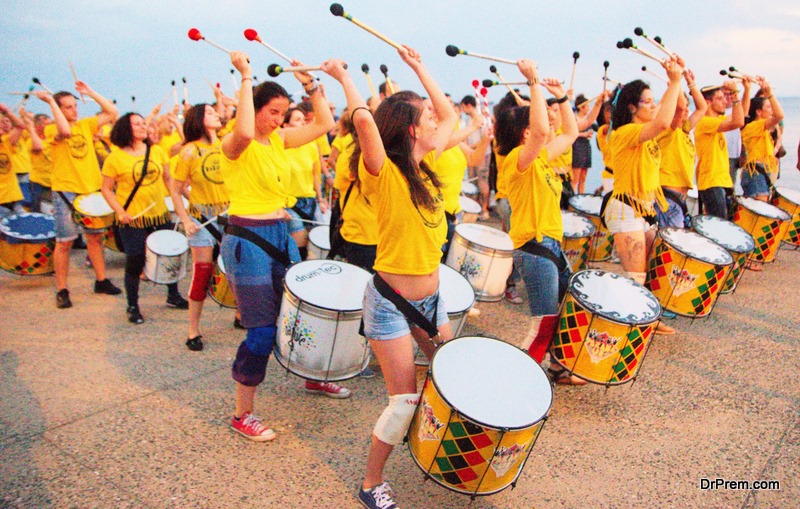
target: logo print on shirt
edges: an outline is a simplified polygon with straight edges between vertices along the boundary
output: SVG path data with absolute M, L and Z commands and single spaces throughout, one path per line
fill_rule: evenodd
M 85 158 L 88 154 L 89 144 L 86 140 L 82 134 L 73 134 L 67 141 L 70 150 L 70 154 L 77 159 L 81 159 Z
M 220 171 L 219 151 L 212 151 L 204 155 L 201 164 L 201 172 L 206 180 L 214 184 L 220 185 L 225 184 Z
M 142 183 L 143 186 L 147 186 L 152 185 L 157 182 L 161 175 L 161 166 L 157 163 L 153 161 L 148 161 L 147 174 Z M 139 181 L 141 177 L 143 165 L 143 160 L 137 160 L 134 164 L 132 171 L 132 176 L 134 183 Z

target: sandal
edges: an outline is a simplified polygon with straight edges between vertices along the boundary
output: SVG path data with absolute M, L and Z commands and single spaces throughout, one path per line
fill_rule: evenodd
M 559 385 L 565 385 L 582 386 L 587 384 L 586 381 L 574 376 L 565 368 L 559 366 L 558 368 L 548 367 L 547 372 L 548 376 L 553 383 Z

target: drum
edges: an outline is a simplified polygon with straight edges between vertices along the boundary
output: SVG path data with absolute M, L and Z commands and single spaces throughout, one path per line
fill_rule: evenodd
M 371 274 L 363 269 L 343 262 L 328 260 L 309 260 L 293 265 L 286 273 L 274 353 L 279 363 L 289 371 L 305 379 L 321 381 L 335 381 L 348 379 L 358 375 L 369 363 L 370 353 L 366 339 L 359 334 L 364 293 Z
M 755 243 L 751 235 L 734 223 L 714 216 L 703 215 L 692 218 L 693 229 L 699 234 L 715 242 L 725 248 L 731 255 L 734 261 L 730 274 L 726 280 L 720 293 L 726 294 L 734 291 L 744 272 L 745 265 L 748 258 L 755 248 Z
M 687 208 L 687 212 L 690 217 L 700 215 L 700 209 L 698 197 L 699 197 L 698 191 L 695 189 L 689 189 L 687 193 L 686 199 L 685 203 Z
M 598 262 L 610 260 L 613 247 L 613 237 L 602 224 L 600 214 L 603 199 L 602 197 L 586 194 L 580 194 L 571 197 L 569 200 L 569 208 L 573 211 L 588 217 L 594 225 L 595 229 L 589 248 L 588 253 L 587 260 L 591 262 Z
M 791 216 L 791 223 L 785 235 L 782 240 L 785 243 L 800 247 L 800 192 L 784 187 L 775 187 L 776 195 L 772 203 Z
M 326 225 L 327 226 L 317 226 L 311 229 L 309 233 L 308 255 L 306 259 L 326 259 L 330 250 L 330 227 Z
M 146 240 L 146 248 L 144 273 L 149 280 L 157 284 L 167 284 L 176 283 L 186 276 L 189 256 L 189 248 L 187 238 L 181 233 L 171 230 L 161 230 L 151 233 Z
M 222 307 L 231 308 L 237 308 L 235 296 L 226 276 L 225 268 L 222 256 L 218 256 L 216 262 L 215 268 L 211 279 L 209 283 L 208 295 Z
M 732 257 L 726 249 L 709 239 L 694 232 L 679 228 L 670 227 L 659 229 L 648 264 L 646 285 L 659 301 L 664 309 L 688 317 L 701 317 L 709 314 L 731 271 L 734 262 Z
M 511 273 L 513 265 L 513 244 L 508 234 L 492 227 L 473 223 L 464 223 L 456 226 L 446 261 L 447 265 L 460 272 L 470 283 L 474 289 L 477 300 L 490 302 L 502 300 L 506 285 L 506 281 Z
M 461 337 L 444 343 L 434 354 L 407 437 L 409 449 L 416 464 L 437 484 L 454 491 L 471 495 L 487 495 L 498 492 L 515 483 L 531 453 L 551 407 L 553 396 L 552 388 L 542 368 L 524 352 L 514 346 L 499 340 L 480 337 Z
M 461 194 L 470 198 L 474 200 L 478 196 L 479 192 L 479 188 L 474 183 L 464 180 L 461 187 Z
M 777 253 L 781 241 L 785 236 L 791 222 L 791 216 L 786 212 L 775 206 L 768 203 L 750 198 L 737 197 L 737 210 L 734 215 L 734 222 L 753 236 L 755 243 L 752 259 L 768 263 L 773 261 Z
M 459 196 L 460 205 L 463 212 L 462 223 L 475 223 L 477 220 L 482 210 L 480 204 L 472 199 L 465 196 Z
M 22 213 L 9 215 L 0 221 L 0 268 L 17 275 L 40 275 L 49 274 L 54 271 L 53 262 L 53 253 L 55 245 L 55 224 L 53 216 L 39 213 Z
M 89 193 L 91 194 L 79 195 L 73 201 L 74 212 L 73 217 L 74 221 L 80 226 L 91 229 L 105 229 L 110 227 L 114 224 L 115 218 L 115 214 L 112 208 L 105 200 L 100 192 Z
M 596 230 L 591 220 L 584 216 L 576 213 L 562 210 L 562 221 L 564 233 L 561 244 L 562 250 L 570 264 L 572 272 L 576 272 L 587 268 L 587 262 L 590 244 Z
M 444 264 L 439 265 L 439 295 L 444 301 L 451 327 L 453 337 L 458 337 L 461 333 L 465 324 L 468 312 L 475 304 L 475 292 L 467 279 L 456 270 Z M 428 366 L 429 360 L 415 343 L 415 365 Z
M 569 286 L 561 308 L 557 333 L 552 342 L 550 351 L 552 358 L 571 372 L 585 380 L 606 386 L 624 384 L 635 379 L 646 354 L 662 309 L 654 295 L 644 287 L 631 279 L 611 272 L 592 269 L 575 273 L 570 279 Z
M 167 208 L 170 214 L 170 219 L 173 224 L 179 223 L 180 219 L 175 211 L 174 204 L 172 200 L 171 196 L 165 196 L 164 199 Z M 190 205 L 188 200 L 185 196 L 181 196 L 185 210 L 189 211 Z
M 113 224 L 103 232 L 102 238 L 102 242 L 105 247 L 114 251 L 120 252 L 124 252 L 124 249 L 117 242 L 116 230 L 118 226 L 117 224 Z

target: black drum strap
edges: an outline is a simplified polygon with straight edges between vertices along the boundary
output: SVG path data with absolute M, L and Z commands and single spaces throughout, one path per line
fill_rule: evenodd
M 266 254 L 286 267 L 291 266 L 291 260 L 287 254 L 256 234 L 241 226 L 229 223 L 225 228 L 225 233 L 231 235 L 244 239 L 260 247 Z
M 419 311 L 397 292 L 384 280 L 376 273 L 374 276 L 374 285 L 379 294 L 394 304 L 399 311 L 404 315 L 406 319 L 422 329 L 427 333 L 433 343 L 438 346 L 437 339 L 439 332 L 437 327 L 438 295 L 434 306 L 433 320 L 429 320 Z M 363 323 L 362 319 L 360 334 L 364 336 Z
M 563 256 L 561 257 L 557 256 L 554 252 L 533 239 L 522 246 L 519 249 L 524 251 L 532 255 L 545 258 L 555 264 L 559 274 L 563 273 L 567 268 L 567 263 Z

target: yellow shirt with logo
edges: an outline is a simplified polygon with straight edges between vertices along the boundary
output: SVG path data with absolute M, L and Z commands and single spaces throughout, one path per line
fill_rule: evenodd
M 90 117 L 79 120 L 70 126 L 71 137 L 63 139 L 57 139 L 58 131 L 56 124 L 51 124 L 45 127 L 45 142 L 51 145 L 51 157 L 53 161 L 52 190 L 86 194 L 99 191 L 102 181 L 98 160 L 94 149 L 93 137 L 98 129 L 98 117 Z
M 436 161 L 436 171 L 442 186 L 441 189 L 443 195 L 445 211 L 450 214 L 454 215 L 461 211 L 459 196 L 461 192 L 461 187 L 465 171 L 467 167 L 467 158 L 462 150 L 459 146 L 455 146 L 442 152 Z
M 493 150 L 495 158 L 497 173 L 495 185 L 496 189 L 495 196 L 496 199 L 503 199 L 508 197 L 508 177 L 504 169 L 504 161 L 507 156 L 500 155 L 497 151 L 496 146 L 493 146 Z
M 12 145 L 8 144 L 12 167 L 15 174 L 29 174 L 32 166 L 31 159 L 32 141 L 27 131 L 23 131 L 16 145 Z M 8 136 L 10 135 L 5 135 L 4 138 Z
M 376 211 L 378 223 L 378 238 L 375 270 L 394 274 L 427 275 L 438 269 L 442 254 L 441 248 L 446 239 L 447 226 L 444 211 L 442 194 L 426 178 L 426 187 L 434 199 L 435 210 L 431 211 L 417 206 L 412 202 L 408 183 L 398 167 L 387 156 L 377 177 L 368 173 L 362 159 L 359 163 L 359 174 L 362 184 L 362 190 Z M 422 159 L 432 171 L 436 172 L 435 153 L 431 152 Z
M 50 189 L 52 183 L 53 161 L 51 153 L 53 149 L 49 143 L 43 142 L 43 150 L 31 153 L 31 165 L 30 180 Z
M 22 200 L 23 196 L 19 186 L 18 180 L 14 171 L 11 154 L 14 150 L 8 139 L 8 135 L 0 136 L 0 204 L 10 203 Z
M 169 221 L 170 216 L 164 198 L 166 187 L 163 180 L 164 168 L 168 167 L 169 159 L 167 155 L 158 145 L 151 147 L 145 176 L 133 199 L 126 210 L 130 216 L 135 216 L 145 211 L 141 216 L 133 220 L 129 225 L 139 228 L 163 224 Z M 101 175 L 113 178 L 116 183 L 115 195 L 120 204 L 124 206 L 136 184 L 142 177 L 145 155 L 134 156 L 119 148 L 114 148 L 107 157 Z M 155 204 L 151 208 L 147 209 L 151 204 Z
M 766 119 L 760 119 L 749 122 L 741 131 L 742 144 L 747 154 L 747 160 L 744 168 L 753 176 L 757 171 L 756 164 L 761 163 L 764 167 L 766 171 L 772 175 L 776 174 L 778 169 L 778 160 L 774 155 L 774 142 L 770 133 L 766 128 Z
M 199 140 L 185 145 L 179 154 L 178 162 L 172 173 L 174 179 L 181 182 L 189 181 L 191 186 L 189 196 L 190 208 L 189 213 L 199 219 L 203 212 L 217 215 L 225 211 L 229 204 L 229 193 L 222 176 L 220 164 L 221 141 L 211 144 Z
M 509 235 L 515 248 L 519 248 L 531 240 L 541 242 L 544 235 L 560 242 L 563 236 L 563 229 L 560 202 L 563 185 L 562 181 L 548 162 L 547 153 L 544 147 L 535 159 L 525 168 L 521 170 L 517 167 L 522 146 L 518 146 L 509 153 L 503 163 L 504 172 L 508 175 L 509 191 L 509 203 L 512 210 Z
M 269 146 L 253 140 L 239 157 L 234 160 L 229 159 L 223 151 L 220 156 L 220 166 L 224 181 L 228 188 L 230 199 L 229 215 L 234 216 L 260 215 L 272 213 L 281 209 L 293 207 L 297 200 L 286 190 L 291 177 L 289 161 L 286 155 L 284 143 L 276 129 L 269 135 Z
M 733 184 L 730 176 L 727 143 L 723 132 L 719 132 L 720 125 L 726 120 L 725 116 L 714 117 L 706 115 L 698 123 L 695 128 L 695 142 L 698 159 L 696 167 L 697 186 L 700 191 L 715 187 L 732 188 Z
M 662 210 L 666 210 L 667 204 L 660 185 L 659 169 L 661 162 L 661 154 L 658 145 L 654 138 L 640 143 L 640 136 L 645 124 L 628 123 L 612 131 L 609 142 L 612 154 L 612 167 L 614 171 L 614 186 L 612 198 L 621 199 L 625 194 L 631 200 L 629 204 L 635 210 L 637 217 L 655 215 L 655 203 L 657 202 Z
M 290 194 L 298 198 L 311 198 L 316 197 L 316 191 L 314 185 L 315 174 L 319 173 L 320 156 L 318 146 L 315 142 L 310 142 L 299 147 L 286 149 L 286 155 L 289 161 L 291 173 L 287 189 Z
M 696 152 L 694 144 L 689 134 L 688 122 L 676 129 L 669 128 L 655 138 L 661 153 L 660 176 L 660 182 L 662 186 L 685 188 L 692 188 L 694 184 L 694 167 Z

